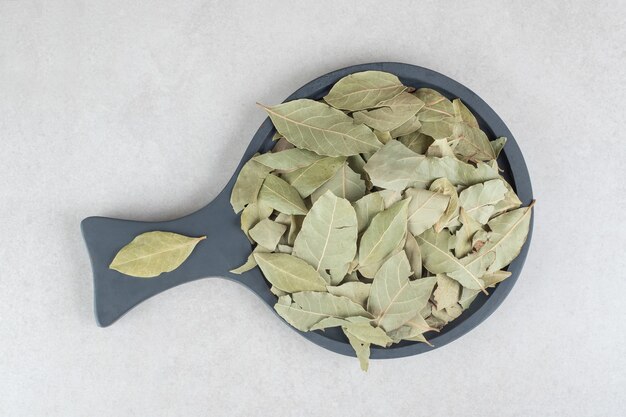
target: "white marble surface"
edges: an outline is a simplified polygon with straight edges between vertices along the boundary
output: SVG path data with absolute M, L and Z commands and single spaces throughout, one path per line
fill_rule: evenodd
M 56 1 L 0 0 L 0 416 L 365 416 L 618 416 L 625 410 L 626 362 L 624 213 L 625 200 L 624 135 L 626 4 L 622 1 L 394 1 Z M 98 329 L 93 318 L 90 268 L 79 230 L 79 221 L 90 214 L 149 220 L 174 218 L 200 208 L 221 190 L 264 116 L 254 102 L 276 103 L 316 76 L 350 64 L 387 60 L 418 64 L 447 74 L 476 91 L 499 113 L 517 137 L 531 172 L 537 201 L 534 239 L 524 272 L 509 298 L 489 320 L 455 343 L 421 356 L 373 363 L 368 374 L 361 373 L 355 360 L 326 351 L 296 336 L 245 288 L 220 280 L 203 280 L 175 289 L 147 301 L 110 328 Z

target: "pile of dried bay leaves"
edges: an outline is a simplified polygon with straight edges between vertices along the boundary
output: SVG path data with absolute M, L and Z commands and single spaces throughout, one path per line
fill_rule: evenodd
M 235 212 L 241 212 L 241 227 L 255 247 L 246 263 L 232 272 L 242 273 L 258 265 L 278 299 L 274 309 L 289 323 L 303 332 L 340 326 L 358 355 L 363 369 L 367 370 L 370 344 L 387 347 L 402 340 L 428 342 L 423 333 L 437 331 L 460 315 L 478 294 L 510 276 L 504 269 L 519 253 L 528 233 L 532 207 L 524 207 L 509 184 L 500 175 L 496 159 L 507 139 L 489 140 L 468 108 L 458 98 L 451 101 L 433 89 L 405 87 L 394 74 L 369 70 L 347 76 L 336 83 L 322 101 L 300 99 L 265 108 L 276 129 L 276 145 L 271 153 L 257 154 L 242 167 L 230 199 Z

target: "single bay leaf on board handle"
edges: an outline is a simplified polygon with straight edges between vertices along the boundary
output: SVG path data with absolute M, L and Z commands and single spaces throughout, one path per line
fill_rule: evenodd
M 382 146 L 371 129 L 364 125 L 355 123 L 353 119 L 342 112 L 323 103 L 307 99 L 300 99 L 269 107 L 263 106 L 276 128 L 286 139 L 297 147 L 307 149 L 320 155 L 333 156 L 349 156 L 361 153 L 374 152 Z
M 372 108 L 382 101 L 391 99 L 403 92 L 406 88 L 396 76 L 389 73 L 378 71 L 367 71 L 351 74 L 339 80 L 331 89 L 328 95 L 324 97 L 324 101 L 338 109 L 353 111 L 357 111 Z
M 189 237 L 169 232 L 154 231 L 140 234 L 118 252 L 109 267 L 126 275 L 143 278 L 155 277 L 164 272 L 169 272 L 180 266 L 189 256 L 197 244 L 202 240 L 206 239 L 206 236 L 198 237 Z

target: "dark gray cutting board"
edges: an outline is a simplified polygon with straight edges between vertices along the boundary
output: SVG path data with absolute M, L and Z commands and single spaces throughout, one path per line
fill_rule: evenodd
M 101 327 L 109 326 L 139 303 L 172 287 L 201 278 L 218 277 L 238 282 L 247 287 L 272 309 L 276 300 L 258 267 L 240 276 L 228 271 L 244 263 L 252 247 L 240 228 L 239 216 L 233 212 L 229 200 L 232 188 L 242 166 L 257 152 L 268 152 L 273 145 L 271 138 L 275 131 L 269 119 L 266 119 L 254 136 L 231 179 L 219 195 L 203 209 L 182 218 L 163 222 L 142 222 L 101 217 L 90 217 L 83 220 L 81 226 L 91 261 L 93 271 L 96 320 Z M 508 141 L 498 161 L 505 177 L 515 189 L 525 206 L 533 200 L 529 175 L 521 152 L 509 129 L 491 108 L 472 91 L 450 78 L 426 68 L 400 63 L 371 63 L 353 66 L 329 73 L 307 84 L 288 97 L 286 101 L 301 98 L 319 99 L 325 95 L 336 81 L 351 73 L 369 70 L 385 71 L 397 75 L 405 85 L 417 88 L 424 87 L 434 88 L 450 98 L 459 97 L 477 117 L 481 127 L 491 139 L 502 136 L 508 137 Z M 201 242 L 187 260 L 178 269 L 151 279 L 132 278 L 107 268 L 118 250 L 139 234 L 154 230 L 174 232 L 190 236 L 206 235 L 207 239 Z M 508 268 L 513 275 L 495 288 L 489 296 L 480 295 L 468 310 L 438 333 L 426 335 L 436 348 L 455 340 L 485 320 L 502 302 L 518 279 L 530 245 L 533 224 L 531 219 L 530 233 L 521 253 Z M 339 329 L 303 333 L 293 329 L 309 340 L 336 353 L 354 356 L 354 352 Z M 434 349 L 424 343 L 402 342 L 387 348 L 372 347 L 371 358 L 392 358 L 417 354 Z

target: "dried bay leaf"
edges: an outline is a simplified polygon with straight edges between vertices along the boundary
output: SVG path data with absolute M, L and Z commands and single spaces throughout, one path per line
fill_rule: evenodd
M 452 137 L 457 143 L 454 149 L 455 154 L 463 161 L 489 161 L 496 158 L 493 148 L 486 135 L 482 130 L 475 128 L 463 123 L 457 123 L 452 126 Z
M 495 158 L 497 158 L 503 149 L 506 143 L 507 139 L 506 137 L 500 137 L 490 142 L 491 147 L 492 147 Z
M 415 153 L 398 141 L 392 140 L 375 153 L 367 162 L 364 168 L 373 184 L 378 187 L 398 191 L 402 191 L 414 181 L 415 177 L 415 171 L 419 161 L 425 157 Z
M 286 214 L 292 214 L 303 215 L 307 213 L 307 208 L 298 191 L 288 183 L 282 179 L 270 173 L 264 181 L 259 194 L 258 201 L 264 205 Z
M 455 236 L 456 240 L 455 241 L 454 253 L 457 258 L 461 258 L 467 255 L 472 251 L 474 244 L 473 237 L 478 231 L 483 230 L 482 225 L 471 217 L 466 214 L 465 210 L 461 207 L 460 212 L 459 219 L 462 224 L 461 228 L 456 232 Z
M 442 216 L 448 207 L 450 200 L 450 196 L 439 192 L 413 188 L 408 188 L 405 192 L 405 196 L 411 198 L 408 208 L 408 230 L 415 236 L 419 235 L 434 225 Z
M 386 209 L 390 207 L 399 201 L 402 200 L 402 193 L 401 191 L 389 190 L 382 190 L 377 192 L 381 197 L 383 200 L 384 204 L 384 208 Z
M 404 91 L 406 88 L 395 75 L 379 71 L 366 71 L 357 73 L 351 74 L 339 80 L 331 89 L 328 95 L 324 97 L 324 101 L 338 109 L 353 111 L 358 111 L 374 107 L 382 101 L 391 99 Z
M 306 167 L 323 158 L 323 157 L 314 152 L 303 149 L 294 148 L 275 153 L 266 153 L 254 157 L 253 160 L 274 170 L 280 170 L 284 172 L 293 171 L 297 169 Z
M 418 114 L 421 121 L 439 121 L 445 119 L 454 117 L 454 111 L 452 102 L 440 93 L 432 89 L 426 88 L 421 88 L 412 93 L 417 97 L 425 103 L 425 104 Z
M 369 226 L 364 233 L 360 241 L 358 257 L 359 267 L 359 271 L 368 278 L 372 278 L 385 258 L 403 242 L 406 233 L 407 221 L 407 209 L 409 200 L 403 200 L 396 203 L 388 209 L 377 214 L 372 220 Z
M 267 107 L 263 106 L 276 128 L 286 139 L 297 147 L 310 150 L 320 155 L 335 156 L 347 156 L 376 151 L 382 146 L 371 129 L 361 124 L 356 124 L 353 119 L 342 112 L 323 103 L 307 99 L 299 99 L 275 106 Z
M 403 92 L 393 98 L 379 102 L 376 106 L 378 108 L 371 110 L 366 110 L 355 112 L 352 116 L 356 122 L 365 124 L 373 129 L 383 132 L 387 132 L 399 127 L 413 117 L 424 106 L 424 102 L 415 96 L 411 94 Z
M 505 212 L 510 210 L 519 208 L 522 204 L 518 197 L 511 186 L 511 185 L 504 181 L 504 184 L 507 189 L 503 199 L 495 205 L 494 214 L 493 212 L 492 217 L 495 217 Z
M 421 254 L 418 243 L 415 238 L 411 233 L 407 233 L 405 243 L 404 250 L 409 261 L 410 266 L 415 278 L 422 278 L 422 259 Z
M 249 231 L 250 236 L 256 243 L 272 252 L 276 247 L 281 237 L 288 228 L 284 225 L 268 219 L 263 219 Z
M 327 288 L 328 292 L 334 295 L 339 296 L 343 296 L 348 298 L 354 302 L 359 304 L 365 307 L 369 295 L 371 284 L 356 281 L 354 282 L 346 282 L 338 286 L 328 286 Z
M 291 293 L 302 291 L 326 291 L 326 287 L 327 283 L 317 271 L 303 260 L 292 255 L 280 253 L 254 253 L 254 257 L 265 277 L 272 285 L 283 291 Z
M 385 204 L 383 198 L 379 192 L 375 192 L 366 195 L 358 200 L 353 204 L 357 217 L 358 231 L 359 233 L 366 229 L 374 216 L 385 209 Z
M 499 179 L 495 179 L 471 186 L 462 191 L 459 195 L 458 201 L 461 207 L 465 210 L 466 214 L 481 224 L 485 224 L 489 219 L 495 210 L 495 205 L 503 199 L 507 191 L 504 180 Z
M 386 131 L 373 130 L 377 138 L 383 145 L 387 143 L 394 138 L 391 137 L 391 136 L 390 132 Z
M 468 186 L 494 179 L 500 178 L 497 168 L 482 162 L 478 162 L 476 166 L 460 161 L 456 158 L 448 157 L 436 158 L 438 157 L 423 157 L 417 161 L 412 186 L 419 188 L 427 188 L 435 180 L 439 178 L 445 178 L 455 186 Z
M 361 179 L 360 175 L 354 172 L 347 163 L 344 163 L 329 180 L 312 193 L 311 198 L 312 202 L 314 202 L 322 196 L 325 192 L 329 191 L 338 197 L 343 198 L 351 202 L 354 202 L 364 196 L 366 188 L 365 181 Z
M 354 350 L 360 363 L 360 366 L 363 371 L 367 371 L 369 364 L 370 348 L 370 344 L 360 340 L 346 329 L 343 330 L 350 344 Z
M 265 179 L 270 172 L 271 169 L 253 160 L 250 160 L 244 164 L 237 178 L 232 191 L 230 201 L 235 213 L 239 213 L 245 206 L 256 201 L 260 190 Z
M 389 132 L 392 138 L 397 138 L 411 134 L 418 131 L 421 127 L 421 123 L 417 115 L 415 115 L 398 127 L 394 129 Z
M 303 291 L 305 292 L 297 292 L 288 296 L 280 297 L 278 303 L 274 306 L 279 315 L 298 330 L 307 331 L 322 320 L 329 317 L 342 318 L 357 316 L 370 317 L 370 314 L 364 310 L 362 306 L 349 300 L 348 298 L 335 296 L 329 293 L 321 292 Z
M 402 340 L 416 340 L 416 338 L 426 332 L 435 330 L 437 329 L 432 328 L 421 315 L 422 314 L 418 314 L 406 322 L 403 326 L 388 333 L 391 339 L 396 343 Z M 418 341 L 422 341 L 421 339 L 417 339 Z
M 252 252 L 248 257 L 244 264 L 234 269 L 229 271 L 230 272 L 239 275 L 252 269 L 258 265 L 254 256 L 255 253 L 268 253 L 271 251 L 266 248 L 262 246 L 257 245 Z
M 461 287 L 459 283 L 444 274 L 437 274 L 437 285 L 433 295 L 437 311 L 456 305 L 461 296 Z
M 373 326 L 368 322 L 359 321 L 357 322 L 350 323 L 344 326 L 345 331 L 360 340 L 366 343 L 373 344 L 383 347 L 389 346 L 393 341 L 382 328 Z
M 367 310 L 374 316 L 376 325 L 381 327 L 388 332 L 397 329 L 413 317 L 417 315 L 427 302 L 432 289 L 419 285 L 413 285 L 416 281 L 411 282 L 408 278 L 411 272 L 408 260 L 404 251 L 402 251 L 387 260 L 377 272 L 372 284 L 368 301 Z M 422 280 L 425 284 L 428 280 Z
M 162 273 L 172 271 L 180 266 L 190 255 L 198 243 L 207 237 L 191 237 L 169 232 L 153 231 L 138 235 L 118 252 L 108 267 L 129 276 L 144 278 L 156 277 Z
M 253 227 L 260 221 L 270 217 L 273 211 L 271 207 L 265 205 L 265 204 L 257 202 L 252 203 L 248 204 L 242 211 L 240 221 L 242 230 L 251 241 L 249 230 Z
M 446 178 L 439 178 L 432 183 L 429 190 L 443 195 L 448 196 L 449 200 L 444 212 L 434 225 L 434 230 L 439 233 L 445 227 L 452 228 L 458 226 L 459 200 L 455 186 L 450 183 Z
M 421 155 L 425 155 L 430 145 L 434 142 L 433 138 L 418 131 L 400 137 L 397 139 L 409 149 L 414 152 Z
M 488 266 L 481 263 L 476 263 L 472 269 L 455 257 L 449 250 L 451 237 L 450 233 L 445 230 L 437 234 L 431 229 L 416 237 L 421 252 L 424 265 L 428 271 L 437 274 L 445 273 L 451 278 L 456 280 L 465 287 L 485 291 L 484 282 L 480 279 L 485 273 Z
M 302 198 L 306 198 L 330 179 L 332 178 L 345 162 L 345 158 L 326 157 L 314 162 L 310 165 L 282 175 L 282 178 L 298 191 Z
M 433 157 L 442 157 L 446 156 L 453 157 L 455 156 L 453 148 L 447 138 L 443 139 L 436 139 L 429 147 L 426 152 L 426 156 Z
M 487 225 L 491 232 L 488 242 L 476 253 L 467 256 L 464 260 L 466 268 L 475 268 L 475 265 L 484 264 L 486 257 L 495 254 L 495 260 L 489 262 L 488 269 L 489 272 L 494 272 L 501 269 L 509 264 L 512 260 L 516 258 L 527 238 L 532 210 L 533 202 L 530 206 L 514 210 L 503 214 L 490 220 Z
M 438 121 L 422 121 L 421 126 L 419 130 L 422 134 L 429 136 L 436 140 L 439 139 L 447 139 L 453 136 L 455 123 L 450 120 L 442 120 Z
M 354 258 L 356 253 L 357 227 L 357 220 L 355 211 L 348 201 L 338 197 L 328 191 L 316 201 L 302 223 L 302 227 L 294 242 L 294 254 L 309 263 L 317 271 L 322 271 L 328 269 L 342 268 L 351 262 Z M 343 278 L 345 272 L 340 276 Z
M 478 122 L 476 118 L 468 108 L 463 104 L 461 100 L 457 98 L 457 99 L 452 100 L 453 111 L 457 121 L 466 123 L 469 126 L 475 128 L 479 128 Z

